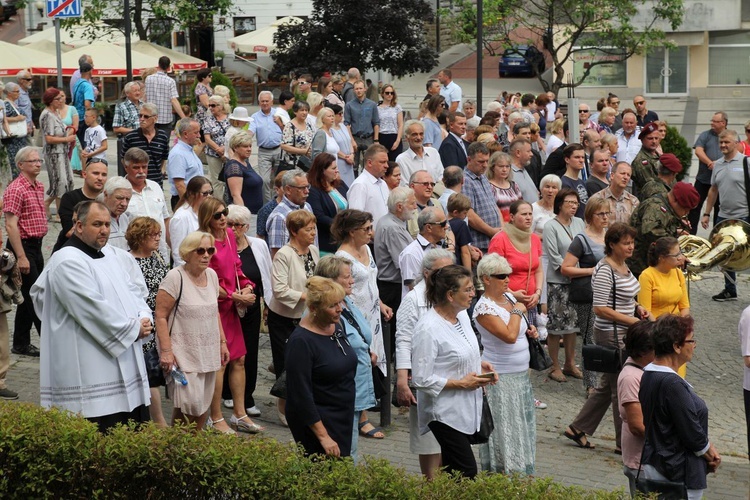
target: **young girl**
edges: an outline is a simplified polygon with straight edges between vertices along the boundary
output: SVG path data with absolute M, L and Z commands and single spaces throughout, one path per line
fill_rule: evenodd
M 87 126 L 84 137 L 84 150 L 81 152 L 82 162 L 87 165 L 91 163 L 100 162 L 107 165 L 106 152 L 108 148 L 107 141 L 107 136 L 105 130 L 99 123 L 99 112 L 94 108 L 86 110 L 84 119 Z

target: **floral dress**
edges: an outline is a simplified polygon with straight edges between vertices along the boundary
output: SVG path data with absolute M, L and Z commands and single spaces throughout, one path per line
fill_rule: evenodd
M 211 88 L 201 83 L 196 84 L 195 91 L 194 90 L 197 112 L 196 110 L 195 118 L 200 124 L 202 130 L 206 131 L 204 124 L 207 118 L 207 117 L 211 116 L 208 109 L 201 103 L 200 99 L 200 95 L 207 95 L 209 98 L 213 96 L 213 92 Z
M 284 127 L 282 139 L 282 143 L 297 148 L 306 148 L 311 145 L 314 132 L 313 128 L 307 123 L 304 129 L 300 129 L 294 125 L 293 121 L 289 121 Z M 299 155 L 283 152 L 282 158 L 296 165 L 297 161 Z
M 49 196 L 55 198 L 60 197 L 65 193 L 74 189 L 73 176 L 69 159 L 68 154 L 69 143 L 49 144 L 44 140 L 43 155 L 49 177 L 49 188 L 46 193 Z M 40 116 L 40 129 L 44 136 L 66 137 L 66 126 L 56 113 L 45 109 Z
M 136 257 L 135 259 L 141 270 L 148 289 L 148 295 L 145 301 L 153 313 L 155 310 L 156 296 L 159 290 L 159 286 L 168 273 L 169 267 L 158 253 L 154 252 L 151 256 L 143 258 Z M 142 346 L 144 354 L 155 346 L 155 338 L 153 333 L 144 341 Z
M 207 117 L 203 123 L 203 134 L 210 134 L 211 139 L 219 146 L 223 146 L 227 149 L 225 145 L 227 131 L 230 127 L 229 119 L 226 117 L 222 120 L 218 120 L 212 115 Z M 219 158 L 218 153 L 208 146 L 206 149 L 206 155 Z

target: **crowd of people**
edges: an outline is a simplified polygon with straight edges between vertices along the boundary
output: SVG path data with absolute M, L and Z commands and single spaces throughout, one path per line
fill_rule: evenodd
M 726 114 L 719 111 L 694 146 L 701 166 L 694 185 L 675 180 L 685 166 L 661 146 L 667 127 L 639 96 L 623 111 L 614 93 L 598 103 L 596 115 L 585 102 L 577 109 L 580 135 L 573 138 L 554 94 L 500 95 L 480 118 L 446 68 L 429 81 L 418 119 L 407 119 L 393 84 L 382 85 L 374 96 L 354 67 L 343 76 L 321 77 L 314 93 L 312 75 L 302 75 L 278 97 L 261 91 L 257 113 L 229 106 L 227 91 L 211 84 L 210 70 L 196 73 L 194 118 L 181 105 L 165 56 L 154 74 L 126 85 L 114 119 L 120 175 L 108 178 L 107 143 L 93 110 L 92 60 L 83 56 L 78 80 L 71 84 L 72 106 L 61 89 L 46 89 L 40 126 L 45 148 L 20 147 L 12 155 L 17 174 L 2 195 L 9 246 L 21 278 L 8 267 L 8 283 L 19 291 L 12 352 L 41 358 L 41 403 L 81 413 L 105 431 L 117 422 L 151 420 L 165 426 L 158 387 L 167 385 L 176 420 L 225 433 L 263 433 L 255 400 L 260 324 L 268 324 L 277 393 L 277 416 L 308 453 L 356 457 L 358 438 L 386 439 L 385 433 L 369 421 L 368 412 L 384 404 L 386 364 L 396 366 L 395 401 L 410 410 L 410 448 L 428 479 L 441 467 L 472 477 L 479 471 L 470 445 L 480 441 L 481 470 L 535 475 L 536 412 L 548 406 L 533 395 L 529 374 L 530 350 L 542 340 L 550 353 L 549 380 L 580 379 L 587 398 L 578 415 L 561 432 L 581 448 L 594 448 L 590 438 L 611 405 L 618 447 L 634 492 L 636 476 L 683 481 L 695 499 L 722 459 L 708 438 L 707 409 L 684 378 L 696 345 L 678 238 L 715 218 L 750 220 L 740 165 L 750 146 L 727 126 Z M 579 335 L 583 345 L 613 348 L 616 360 L 601 373 L 576 362 Z M 62 230 L 50 262 L 45 265 L 41 250 L 55 201 Z M 6 120 L 26 114 L 23 100 L 10 101 L 27 76 L 19 73 L 19 85 L 7 84 Z M 72 150 L 79 146 L 83 188 L 73 189 Z M 0 361 L 0 395 L 7 400 L 17 395 L 4 386 L 8 350 Z M 731 278 L 715 301 L 737 300 Z M 495 427 L 489 436 L 478 436 L 489 409 Z M 41 334 L 41 350 L 29 343 L 32 324 Z M 49 173 L 48 189 L 37 179 L 43 162 Z M 165 198 L 162 179 L 167 178 L 172 199 Z M 249 162 L 255 139 L 258 163 Z M 233 410 L 227 423 L 221 406 Z

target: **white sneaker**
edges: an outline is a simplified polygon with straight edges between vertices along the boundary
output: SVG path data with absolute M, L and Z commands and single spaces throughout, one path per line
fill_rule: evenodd
M 246 413 L 251 417 L 257 417 L 261 416 L 261 411 L 256 407 L 258 406 L 254 406 L 250 408 L 246 408 Z
M 544 409 L 548 408 L 548 405 L 545 403 L 537 399 L 535 399 L 534 402 L 535 408 L 538 409 Z
M 223 399 L 223 405 L 225 408 L 232 409 L 234 408 L 234 403 L 233 399 Z
M 548 336 L 548 331 L 546 326 L 548 322 L 548 315 L 543 313 L 537 314 L 537 331 L 540 341 L 546 340 Z

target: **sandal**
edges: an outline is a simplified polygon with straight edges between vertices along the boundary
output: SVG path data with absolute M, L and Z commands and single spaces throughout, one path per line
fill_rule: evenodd
M 576 379 L 583 379 L 583 375 L 581 371 L 576 367 L 572 368 L 574 369 L 563 369 L 562 372 L 565 375 L 570 376 Z
M 584 442 L 582 438 L 586 438 L 586 434 L 582 431 L 577 432 L 571 427 L 569 427 L 570 433 L 567 428 L 563 435 L 567 438 L 575 442 L 580 448 L 591 449 L 595 449 L 595 446 L 590 443 L 587 438 Z
M 567 382 L 566 378 L 562 372 L 556 372 L 561 374 L 557 375 L 555 371 L 550 371 L 547 377 L 554 381 L 561 383 Z
M 236 431 L 241 432 L 246 432 L 252 434 L 256 434 L 266 429 L 265 428 L 251 421 L 247 414 L 239 418 L 233 415 L 230 418 L 230 424 L 234 427 Z
M 209 417 L 206 424 L 206 427 L 220 433 L 224 434 L 233 435 L 237 433 L 230 427 L 226 430 L 222 430 L 215 428 L 215 424 L 222 422 L 225 422 L 225 419 L 223 418 L 214 421 Z
M 384 439 L 385 436 L 381 427 L 374 427 L 369 431 L 363 431 L 363 429 L 367 424 L 372 425 L 369 420 L 365 420 L 365 421 L 358 424 L 358 429 L 360 435 L 367 438 L 378 439 Z M 380 433 L 384 435 L 379 437 L 374 434 Z

